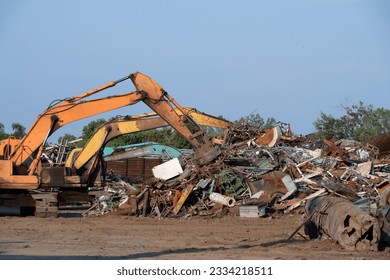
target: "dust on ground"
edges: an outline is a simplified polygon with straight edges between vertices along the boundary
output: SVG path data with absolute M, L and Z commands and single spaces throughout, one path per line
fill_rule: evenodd
M 390 248 L 384 248 L 377 252 L 367 251 L 345 251 L 334 241 L 329 238 L 323 237 L 318 239 L 306 240 L 297 234 L 292 241 L 287 238 L 298 228 L 303 221 L 301 214 L 275 215 L 263 218 L 244 218 L 230 215 L 219 217 L 195 217 L 191 219 L 146 218 L 113 214 L 101 216 L 84 218 L 78 214 L 66 213 L 57 218 L 17 217 L 0 217 L 1 228 L 0 243 L 0 259 L 106 259 L 110 260 L 129 259 L 139 260 L 160 259 L 197 259 L 201 260 L 210 259 L 277 259 L 300 260 L 304 259 L 325 260 L 351 260 L 364 259 L 383 260 L 390 259 Z

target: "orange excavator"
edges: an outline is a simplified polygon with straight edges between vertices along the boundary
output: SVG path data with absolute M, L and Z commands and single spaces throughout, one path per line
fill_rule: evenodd
M 190 143 L 194 150 L 198 164 L 203 165 L 213 161 L 220 153 L 220 148 L 212 143 L 204 131 L 189 115 L 187 110 L 179 105 L 160 85 L 149 77 L 139 72 L 136 72 L 118 80 L 109 83 L 75 97 L 54 102 L 42 113 L 38 117 L 25 136 L 20 140 L 12 138 L 6 139 L 0 142 L 0 205 L 15 205 L 22 206 L 26 204 L 31 207 L 31 202 L 27 197 L 36 190 L 41 190 L 43 180 L 50 187 L 50 179 L 61 175 L 59 170 L 51 170 L 47 173 L 43 172 L 41 158 L 47 138 L 61 127 L 72 122 L 130 105 L 142 101 Z M 132 80 L 137 91 L 124 94 L 89 100 L 87 98 L 106 89 L 110 88 L 128 79 Z M 188 125 L 184 124 L 182 116 L 177 113 L 179 111 L 196 129 L 190 130 Z M 41 200 L 44 195 L 35 195 Z

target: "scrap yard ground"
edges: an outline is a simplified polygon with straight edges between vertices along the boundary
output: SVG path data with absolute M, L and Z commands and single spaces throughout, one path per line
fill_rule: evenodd
M 287 215 L 274 214 L 270 217 L 260 218 L 242 218 L 231 214 L 220 217 L 195 217 L 191 219 L 145 218 L 119 215 L 112 213 L 102 216 L 82 218 L 68 213 L 56 218 L 16 217 L 0 217 L 1 228 L 0 243 L 0 259 L 132 259 L 136 260 L 161 259 L 271 259 L 286 259 L 299 260 L 303 259 L 326 260 L 330 259 L 339 260 L 356 260 L 363 259 L 384 260 L 389 259 L 389 247 L 383 249 L 378 252 L 366 251 L 345 251 L 336 242 L 329 238 L 305 240 L 297 234 L 291 241 L 286 240 L 302 222 L 304 218 L 298 213 Z

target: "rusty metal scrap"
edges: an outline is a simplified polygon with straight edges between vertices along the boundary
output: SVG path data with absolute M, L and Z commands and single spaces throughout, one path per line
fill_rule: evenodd
M 389 155 L 390 153 L 390 133 L 386 133 L 388 134 L 381 135 L 373 138 L 368 141 L 369 143 L 370 144 L 379 149 L 380 156 L 381 155 Z
M 260 180 L 255 181 L 247 180 L 246 183 L 248 186 L 252 195 L 250 196 L 253 198 L 257 198 L 264 197 L 263 201 L 270 203 L 275 200 L 280 201 L 285 199 L 294 193 L 297 189 L 294 183 L 289 175 L 281 171 L 272 171 L 262 176 Z
M 381 227 L 381 235 L 382 241 L 386 243 L 390 243 L 390 184 L 388 184 L 383 190 L 382 188 L 380 194 L 379 205 L 378 214 Z
M 310 215 L 315 212 L 311 219 L 319 231 L 328 235 L 342 246 L 345 250 L 378 250 L 378 245 L 380 238 L 380 227 L 377 219 L 364 212 L 358 207 L 354 205 L 349 201 L 338 197 L 330 196 L 322 196 L 310 199 L 306 205 L 307 214 Z

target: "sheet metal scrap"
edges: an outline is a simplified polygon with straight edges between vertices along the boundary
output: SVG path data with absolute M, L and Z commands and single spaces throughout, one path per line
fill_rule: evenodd
M 390 155 L 390 133 L 386 133 L 388 134 L 381 135 L 373 138 L 368 141 L 369 143 L 370 144 L 376 147 L 378 147 L 380 155 L 386 156 L 384 155 Z
M 349 201 L 341 198 L 328 195 L 314 198 L 308 201 L 306 205 L 307 214 L 310 215 L 316 212 L 312 217 L 311 220 L 318 229 L 320 233 L 325 233 L 340 244 L 345 250 L 378 250 L 378 245 L 380 238 L 380 227 L 377 219 L 364 212 L 358 207 L 354 205 Z
M 261 201 L 269 203 L 282 201 L 287 198 L 291 196 L 297 189 L 294 183 L 289 175 L 281 171 L 272 171 L 262 176 L 260 180 L 255 181 L 247 180 L 246 183 L 249 187 L 251 198 L 262 198 Z

